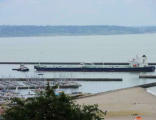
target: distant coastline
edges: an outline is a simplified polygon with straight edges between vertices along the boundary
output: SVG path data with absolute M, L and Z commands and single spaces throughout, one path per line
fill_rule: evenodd
M 9 26 L 11 25 L 1 25 L 0 28 L 0 37 L 27 37 L 44 36 L 80 36 L 87 35 L 85 36 L 92 35 L 114 35 L 131 34 L 139 34 L 152 33 L 156 33 L 156 26 L 135 27 L 119 26 L 112 26 L 102 25 L 82 26 L 41 26 L 25 25 L 13 26 L 15 25 Z

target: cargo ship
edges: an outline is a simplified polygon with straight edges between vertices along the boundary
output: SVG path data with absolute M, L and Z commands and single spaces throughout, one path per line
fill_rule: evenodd
M 146 55 L 143 55 L 141 58 L 137 57 L 136 58 L 131 60 L 129 63 L 129 65 L 125 66 L 122 65 L 118 66 L 111 66 L 101 65 L 97 65 L 90 63 L 82 63 L 79 65 L 61 65 L 49 66 L 45 66 L 38 64 L 40 65 L 35 65 L 34 68 L 38 71 L 44 71 L 61 72 L 151 72 L 155 71 L 155 66 L 149 66 L 148 64 Z

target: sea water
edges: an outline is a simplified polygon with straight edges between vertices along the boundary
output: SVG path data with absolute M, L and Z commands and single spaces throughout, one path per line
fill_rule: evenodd
M 136 34 L 134 35 L 116 35 L 94 36 L 63 36 L 41 37 L 18 37 L 0 38 L 0 62 L 128 62 L 129 60 L 137 55 L 141 55 L 145 54 L 150 62 L 156 62 L 156 57 L 155 53 L 156 49 L 155 44 L 156 46 L 156 34 Z M 93 93 L 103 92 L 105 91 L 129 87 L 142 84 L 156 82 L 156 79 L 139 79 L 139 74 L 151 74 L 155 76 L 156 72 L 148 73 L 132 73 L 128 72 L 128 73 L 120 72 L 110 73 L 106 72 L 98 73 L 89 73 L 75 72 L 77 73 L 69 72 L 43 72 L 44 76 L 39 76 L 38 73 L 34 69 L 32 65 L 26 65 L 30 68 L 30 72 L 26 73 L 19 72 L 15 71 L 12 71 L 12 68 L 16 68 L 20 66 L 16 65 L 0 65 L 0 77 L 4 78 L 6 77 L 66 77 L 70 77 L 100 78 L 121 78 L 124 80 L 121 82 L 79 82 L 82 86 L 78 89 L 67 89 L 66 92 L 73 91 L 79 91 Z

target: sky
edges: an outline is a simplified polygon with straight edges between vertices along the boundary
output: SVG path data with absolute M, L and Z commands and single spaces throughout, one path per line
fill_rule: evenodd
M 156 27 L 156 0 L 0 0 L 0 25 L 112 25 L 135 26 L 150 26 L 155 25 Z

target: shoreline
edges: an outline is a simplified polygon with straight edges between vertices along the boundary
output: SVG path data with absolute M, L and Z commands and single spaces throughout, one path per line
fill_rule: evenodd
M 100 109 L 103 111 L 108 111 L 107 115 L 105 120 L 132 120 L 138 115 L 142 116 L 144 118 L 142 119 L 155 120 L 156 116 L 156 96 L 152 95 L 153 94 L 148 93 L 146 88 L 136 87 L 130 87 L 132 88 L 127 88 L 114 91 L 106 92 L 92 96 L 77 99 L 76 102 L 77 103 L 82 105 L 85 104 L 98 104 Z
M 156 97 L 156 92 L 154 92 L 151 90 L 147 89 L 146 91 L 150 94 Z
M 156 32 L 148 32 L 144 33 L 120 33 L 106 34 L 70 34 L 72 33 L 68 34 L 67 33 L 65 34 L 58 34 L 44 35 L 19 35 L 5 36 L 0 36 L 0 40 L 2 37 L 2 39 L 9 38 L 26 38 L 24 37 L 33 38 L 39 38 L 39 37 L 43 38 L 47 37 L 45 38 L 52 37 L 93 37 L 94 36 L 99 37 L 103 36 L 107 37 L 118 36 L 129 36 L 127 35 L 134 36 L 149 35 L 156 35 Z
M 149 83 L 141 85 L 132 86 L 132 87 L 121 88 L 113 90 L 106 91 L 92 94 L 87 96 L 83 96 L 76 99 L 80 99 L 85 98 L 101 95 L 108 94 L 114 92 L 116 92 L 129 89 L 136 88 L 142 88 L 146 90 L 147 92 L 147 93 L 151 94 L 153 93 L 149 93 L 147 90 L 149 89 L 147 88 L 150 88 L 154 86 L 155 87 L 156 86 L 156 82 L 152 82 L 154 83 Z M 156 96 L 155 94 L 154 96 Z

